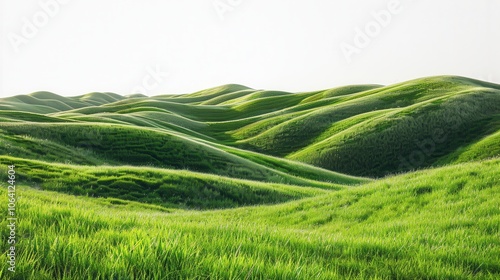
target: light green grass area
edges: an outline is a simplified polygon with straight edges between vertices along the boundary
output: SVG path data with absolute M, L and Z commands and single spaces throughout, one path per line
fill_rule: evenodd
M 173 210 L 118 200 L 83 198 L 18 187 L 19 231 L 17 279 L 279 279 L 498 279 L 500 275 L 500 191 L 498 178 L 500 159 L 466 164 L 391 177 L 359 187 L 274 206 L 262 206 L 204 212 Z M 3 266 L 0 271 L 0 278 L 9 279 L 11 275 Z M 6 220 L 0 226 L 3 237 L 7 234 Z M 6 197 L 6 190 L 2 187 L 0 195 Z M 2 253 L 1 260 L 5 264 L 6 255 Z M 2 247 L 7 246 L 2 238 Z

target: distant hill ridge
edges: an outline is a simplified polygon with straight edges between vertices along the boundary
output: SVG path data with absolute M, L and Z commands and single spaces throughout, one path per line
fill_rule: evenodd
M 111 93 L 96 92 L 74 97 L 64 97 L 48 92 L 39 92 L 0 99 L 0 128 L 10 140 L 21 135 L 33 137 L 32 141 L 47 140 L 46 154 L 55 154 L 48 146 L 84 149 L 92 153 L 95 160 L 127 162 L 127 157 L 109 158 L 119 149 L 135 155 L 149 153 L 151 158 L 134 159 L 134 165 L 175 166 L 175 162 L 184 162 L 183 166 L 196 171 L 222 173 L 216 162 L 233 162 L 226 157 L 232 155 L 252 161 L 265 162 L 268 167 L 277 168 L 266 159 L 286 158 L 295 162 L 301 162 L 333 171 L 359 176 L 378 177 L 400 172 L 455 162 L 470 161 L 498 156 L 499 147 L 498 134 L 500 127 L 500 85 L 458 76 L 438 76 L 418 79 L 388 86 L 372 85 L 354 85 L 319 91 L 294 93 L 279 91 L 259 90 L 236 84 L 224 85 L 190 94 L 153 96 L 133 95 L 126 97 Z M 176 137 L 206 152 L 208 148 L 222 150 L 227 155 L 215 158 L 208 157 L 205 168 L 193 161 L 198 155 L 192 155 L 192 161 L 173 155 L 156 156 L 143 149 L 152 135 L 161 139 Z M 73 139 L 78 133 L 77 124 L 97 127 L 101 134 L 86 133 L 87 141 Z M 26 146 L 24 152 L 34 158 L 41 152 Z M 107 148 L 95 137 L 105 137 Z M 122 125 L 124 129 L 116 129 L 106 124 Z M 260 177 L 246 174 L 243 178 Z M 127 135 L 136 135 L 136 139 L 129 139 Z M 463 156 L 465 147 L 472 147 Z M 164 149 L 176 150 L 166 145 Z M 28 120 L 30 125 L 21 125 Z M 55 129 L 64 125 L 64 130 Z

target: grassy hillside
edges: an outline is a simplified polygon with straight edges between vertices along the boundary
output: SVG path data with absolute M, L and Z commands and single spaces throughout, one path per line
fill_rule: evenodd
M 451 154 L 445 157 L 440 161 L 444 162 L 450 162 L 457 163 L 473 161 L 474 160 L 491 158 L 500 155 L 500 130 L 495 133 L 487 136 L 470 145 L 465 147 L 461 147 Z
M 274 206 L 261 206 L 210 212 L 183 211 L 179 212 L 131 202 L 77 197 L 25 188 L 18 189 L 21 198 L 17 207 L 22 210 L 23 222 L 20 233 L 17 279 L 153 279 L 494 279 L 500 278 L 500 227 L 500 191 L 498 178 L 500 159 L 417 172 L 385 179 L 359 187 Z M 8 280 L 11 276 L 4 266 L 0 269 L 0 277 Z M 6 221 L 1 222 L 2 235 L 7 235 Z M 5 263 L 7 257 L 3 253 L 0 259 Z M 6 190 L 1 188 L 0 195 L 6 196 Z
M 45 92 L 3 99 L 0 109 L 2 121 L 63 122 L 120 124 L 134 128 L 146 126 L 162 133 L 169 133 L 202 142 L 207 145 L 220 144 L 269 155 L 291 159 L 346 174 L 375 177 L 454 162 L 453 158 L 460 150 L 499 131 L 500 86 L 468 78 L 449 76 L 424 78 L 388 86 L 367 85 L 349 86 L 314 92 L 292 93 L 251 89 L 240 85 L 227 85 L 185 95 L 168 95 L 152 97 L 123 97 L 109 93 L 95 93 L 68 98 Z M 499 153 L 479 149 L 472 155 L 461 157 L 472 160 L 495 156 Z M 207 172 L 212 168 L 199 168 L 193 158 L 193 170 Z M 127 150 L 134 154 L 142 153 L 141 147 L 136 148 L 128 146 Z M 163 159 L 138 160 L 140 164 L 165 161 Z M 115 145 L 125 148 L 120 141 Z M 26 112 L 27 108 L 32 108 L 32 112 Z M 428 145 L 429 151 L 421 147 Z
M 257 162 L 247 159 L 242 152 L 239 156 L 198 140 L 156 129 L 151 129 L 121 125 L 78 123 L 67 124 L 63 123 L 56 124 L 38 123 L 0 123 L 0 128 L 4 133 L 4 138 L 17 140 L 10 145 L 5 140 L 3 150 L 12 156 L 36 159 L 41 155 L 48 159 L 54 159 L 58 162 L 72 162 L 82 164 L 99 164 L 147 166 L 178 169 L 184 169 L 238 178 L 272 182 L 314 186 L 325 188 L 336 187 L 331 183 L 354 184 L 366 181 L 366 179 L 352 177 L 313 167 L 307 167 L 305 172 L 297 168 L 287 168 L 279 159 Z M 65 149 L 73 150 L 66 156 L 58 156 Z M 23 142 L 18 139 L 29 139 Z
M 246 205 L 275 203 L 325 193 L 323 189 L 272 183 L 264 183 L 217 176 L 183 170 L 173 170 L 127 166 L 114 167 L 108 166 L 80 166 L 65 164 L 51 164 L 46 162 L 7 157 L 0 157 L 1 162 L 15 163 L 19 180 L 24 182 L 38 189 L 54 191 L 89 197 L 113 198 L 148 203 L 173 208 L 207 209 L 216 208 L 225 208 Z M 7 169 L 3 167 L 0 171 L 2 181 L 7 181 Z M 339 185 L 337 189 L 343 188 Z
M 486 90 L 475 90 L 455 94 L 449 98 L 437 98 L 411 106 L 387 111 L 376 117 L 371 117 L 315 143 L 300 151 L 289 155 L 289 158 L 309 163 L 342 172 L 360 175 L 383 176 L 390 172 L 395 172 L 432 165 L 441 157 L 452 153 L 462 146 L 467 145 L 494 133 L 500 129 L 500 91 Z
M 343 101 L 284 121 L 252 137 L 239 141 L 243 146 L 305 162 L 333 170 L 356 175 L 381 176 L 391 173 L 430 166 L 440 157 L 450 153 L 461 146 L 467 145 L 500 129 L 497 122 L 500 111 L 500 90 L 493 88 L 485 88 L 469 85 L 468 80 L 454 82 L 454 78 L 443 77 L 420 80 L 362 92 Z M 419 150 L 418 143 L 432 138 L 433 134 L 447 135 L 424 160 L 404 165 L 400 164 L 400 158 L 409 159 L 413 152 Z M 377 112 L 381 113 L 379 117 L 373 117 Z M 373 114 L 366 119 L 367 114 Z
M 16 198 L 16 273 L 7 270 L 7 252 L 11 252 L 7 236 L 12 235 L 7 218 L 0 222 L 2 248 L 0 279 L 339 279 L 496 279 L 500 278 L 500 97 L 500 85 L 454 76 L 441 76 L 418 79 L 393 85 L 354 85 L 312 92 L 291 93 L 282 91 L 253 89 L 235 83 L 189 94 L 148 96 L 96 92 L 74 97 L 63 97 L 46 91 L 0 99 L 0 196 L 4 198 L 0 211 L 6 212 Z M 7 189 L 7 184 L 17 184 L 16 195 Z M 15 181 L 9 173 L 9 165 L 15 165 Z

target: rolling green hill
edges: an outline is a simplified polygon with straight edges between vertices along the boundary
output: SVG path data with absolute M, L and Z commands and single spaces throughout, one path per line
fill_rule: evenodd
M 298 165 L 282 159 L 269 157 L 262 155 L 246 156 L 249 152 L 240 151 L 240 156 L 236 155 L 238 150 L 226 148 L 227 151 L 201 141 L 163 130 L 128 126 L 115 124 L 61 123 L 57 124 L 49 123 L 11 123 L 2 123 L 0 127 L 5 138 L 3 151 L 11 156 L 35 159 L 41 155 L 49 159 L 59 162 L 70 160 L 82 164 L 96 164 L 127 165 L 146 166 L 190 170 L 239 178 L 263 181 L 315 186 L 325 188 L 336 188 L 333 183 L 350 184 L 357 184 L 369 180 L 345 175 L 310 166 L 305 168 L 293 167 Z M 65 149 L 73 150 L 68 157 L 60 157 L 61 146 Z M 72 159 L 74 153 L 78 154 Z
M 51 164 L 46 162 L 7 157 L 0 157 L 0 161 L 16 163 L 18 177 L 25 182 L 39 189 L 57 191 L 82 196 L 93 197 L 114 198 L 147 203 L 173 208 L 207 209 L 216 208 L 225 208 L 246 205 L 275 203 L 324 193 L 328 191 L 316 188 L 273 183 L 265 183 L 211 175 L 184 170 L 177 170 L 127 166 L 114 167 L 108 166 L 82 166 L 66 164 Z M 8 181 L 7 169 L 1 169 L 2 181 Z M 339 185 L 336 189 L 342 189 Z
M 152 128 L 149 133 L 181 137 L 203 143 L 203 147 L 212 147 L 216 144 L 233 147 L 302 162 L 333 171 L 359 176 L 378 177 L 411 170 L 450 163 L 449 159 L 460 150 L 494 134 L 500 129 L 500 86 L 467 78 L 451 76 L 442 76 L 419 79 L 389 86 L 366 85 L 345 87 L 315 92 L 291 93 L 276 91 L 255 90 L 239 85 L 227 85 L 185 95 L 170 95 L 151 97 L 128 98 L 109 93 L 95 93 L 69 98 L 45 92 L 40 92 L 25 96 L 18 96 L 1 100 L 5 110 L 0 112 L 3 122 L 30 121 L 29 128 L 19 127 L 14 134 L 19 135 L 23 129 L 26 135 L 38 138 L 43 136 L 32 132 L 38 127 L 49 130 L 44 123 L 66 122 L 68 126 L 82 124 L 99 125 L 101 130 L 106 124 L 120 124 L 128 127 L 131 135 L 145 133 L 144 127 Z M 133 160 L 140 165 L 168 166 L 165 161 L 184 162 L 178 158 L 151 158 L 146 155 Z M 105 144 L 125 149 L 132 154 L 144 154 L 141 145 L 124 145 L 121 135 L 115 144 L 109 138 Z M 212 168 L 203 168 L 192 159 L 189 164 L 181 163 L 184 167 L 195 171 L 210 172 Z M 477 151 L 471 159 L 480 159 L 496 155 Z M 104 150 L 94 149 L 94 153 L 111 160 Z M 67 141 L 59 144 L 70 145 L 75 143 L 69 137 Z M 0 123 L 0 129 L 9 130 L 13 128 Z M 187 149 L 193 157 L 203 156 Z M 50 108 L 50 112 L 44 112 L 41 108 Z M 32 112 L 25 112 L 28 107 L 33 108 Z M 14 111 L 17 107 L 24 113 Z
M 412 173 L 384 179 L 356 188 L 351 188 L 274 206 L 263 206 L 204 212 L 176 210 L 121 200 L 70 196 L 27 188 L 17 190 L 23 197 L 18 206 L 23 211 L 22 240 L 18 246 L 17 279 L 161 279 L 498 279 L 500 275 L 500 231 L 499 184 L 500 160 L 496 159 Z M 11 274 L 3 267 L 0 271 L 0 277 L 7 280 Z M 3 237 L 8 234 L 5 219 L 0 226 Z M 0 195 L 6 197 L 6 190 L 1 188 Z M 4 264 L 7 258 L 3 253 L 0 259 Z M 2 248 L 6 247 L 6 240 L 2 239 Z
M 439 76 L 418 79 L 393 85 L 353 85 L 318 91 L 293 93 L 275 90 L 254 89 L 238 84 L 225 85 L 189 94 L 148 96 L 96 92 L 74 97 L 64 97 L 44 91 L 0 99 L 0 195 L 8 199 L 8 166 L 15 165 L 17 226 L 16 273 L 11 273 L 4 264 L 0 269 L 0 279 L 497 279 L 500 275 L 500 180 L 500 85 L 456 76 Z M 2 238 L 2 263 L 7 263 L 8 239 Z M 5 218 L 0 224 L 1 237 L 10 235 Z M 7 214 L 8 203 L 3 203 L 0 207 Z

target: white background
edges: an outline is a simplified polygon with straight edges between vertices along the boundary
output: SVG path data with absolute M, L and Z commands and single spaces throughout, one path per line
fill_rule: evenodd
M 65 0 L 63 4 L 53 0 L 0 0 L 2 24 L 1 33 L 1 97 L 43 90 L 69 96 L 96 91 L 107 91 L 128 95 L 148 80 L 146 94 L 187 93 L 227 83 L 238 83 L 254 88 L 293 91 L 312 91 L 350 84 L 387 84 L 433 75 L 459 75 L 500 83 L 500 0 L 399 0 L 398 12 L 391 14 L 390 21 L 383 26 L 377 22 L 373 13 L 388 10 L 389 0 L 170 0 Z M 362 30 L 376 23 L 380 30 L 375 28 L 369 42 L 348 58 L 343 52 L 341 46 L 347 44 L 356 47 L 355 38 L 358 29 Z M 29 24 L 35 25 L 36 31 L 23 34 Z M 163 74 L 153 79 L 151 72 L 159 69 Z M 57 8 L 45 9 L 43 3 L 57 4 Z

